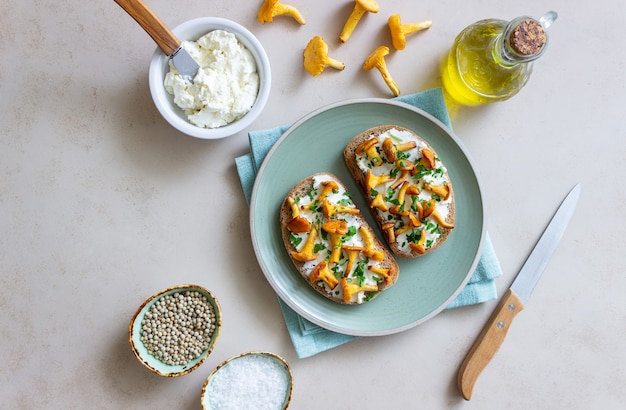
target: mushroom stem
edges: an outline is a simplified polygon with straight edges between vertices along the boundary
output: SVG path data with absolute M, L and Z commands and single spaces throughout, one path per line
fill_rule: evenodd
M 366 12 L 377 13 L 379 10 L 379 6 L 375 0 L 356 0 L 354 7 L 352 11 L 343 28 L 339 38 L 342 43 L 345 43 L 349 38 L 353 32 L 362 17 Z
M 429 28 L 432 26 L 432 20 L 424 20 L 426 21 L 422 21 L 414 23 L 405 23 L 403 24 L 403 28 L 407 34 L 413 33 L 419 31 Z
M 388 22 L 393 45 L 396 50 L 404 50 L 406 43 L 406 36 L 415 32 L 427 29 L 432 26 L 432 21 L 428 20 L 415 23 L 402 24 L 399 14 L 395 14 L 389 17 Z
M 327 62 L 325 63 L 329 66 L 338 70 L 342 70 L 345 68 L 345 64 L 342 62 L 333 58 L 329 57 L 327 57 Z
M 355 4 L 355 7 L 352 12 L 345 24 L 343 29 L 339 37 L 341 42 L 344 43 L 348 40 L 351 35 L 362 17 L 365 13 L 365 9 L 358 8 Z
M 400 95 L 400 90 L 396 82 L 392 78 L 387 68 L 384 58 L 389 52 L 389 48 L 386 46 L 381 46 L 377 48 L 368 56 L 363 65 L 363 70 L 370 70 L 373 68 L 377 68 L 386 84 L 396 97 Z
M 381 74 L 385 82 L 389 88 L 396 97 L 400 95 L 400 90 L 397 84 L 392 78 L 383 59 L 380 64 L 376 67 Z
M 304 25 L 306 24 L 306 21 L 301 13 L 294 7 L 290 5 L 282 5 L 282 8 L 279 8 L 279 14 L 285 14 L 290 16 L 296 20 L 299 24 Z

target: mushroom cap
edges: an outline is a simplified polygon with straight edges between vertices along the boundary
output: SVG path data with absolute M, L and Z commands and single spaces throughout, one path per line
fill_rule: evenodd
M 279 0 L 264 0 L 264 2 L 260 8 L 258 14 L 259 21 L 266 22 L 264 21 L 272 22 L 273 16 L 273 11 L 275 6 L 278 1 Z
M 294 233 L 302 233 L 309 232 L 311 226 L 309 221 L 305 217 L 298 216 L 291 219 L 287 224 L 289 230 Z
M 406 42 L 406 34 L 402 28 L 401 18 L 399 14 L 394 14 L 388 18 L 388 23 L 393 44 L 395 49 L 404 49 Z
M 355 0 L 355 3 L 368 12 L 376 13 L 379 11 L 379 7 L 378 3 L 374 0 Z
M 396 33 L 400 33 L 403 31 L 401 30 L 402 26 L 401 20 L 399 14 L 394 14 L 389 17 L 388 22 L 389 27 L 392 34 L 393 35 Z
M 413 163 L 411 161 L 403 159 L 401 159 L 396 161 L 396 167 L 401 170 L 404 171 L 410 171 L 414 169 L 415 167 Z
M 320 36 L 315 36 L 310 40 L 305 49 L 303 54 L 304 56 L 304 65 L 306 70 L 315 76 L 323 72 L 326 64 L 328 53 L 328 46 Z
M 332 220 L 326 222 L 322 225 L 322 229 L 327 232 L 333 234 L 338 234 L 343 235 L 348 232 L 348 226 L 345 220 Z
M 366 59 L 363 65 L 363 69 L 369 70 L 379 65 L 381 61 L 384 62 L 384 56 L 388 55 L 390 51 L 388 46 L 380 46 L 374 50 Z

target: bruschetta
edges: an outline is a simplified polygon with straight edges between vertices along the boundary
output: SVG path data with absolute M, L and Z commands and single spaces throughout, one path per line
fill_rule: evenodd
M 344 149 L 344 160 L 351 174 L 360 187 L 376 220 L 380 227 L 391 250 L 396 256 L 406 258 L 415 258 L 433 251 L 446 240 L 454 227 L 455 211 L 455 203 L 452 183 L 446 167 L 431 145 L 411 130 L 395 125 L 386 125 L 369 129 L 351 139 Z
M 280 224 L 285 248 L 296 269 L 307 282 L 320 294 L 338 303 L 345 304 L 361 304 L 369 301 L 396 283 L 399 273 L 399 267 L 395 259 L 378 238 L 354 203 L 344 184 L 332 173 L 319 173 L 308 177 L 297 183 L 285 197 L 280 210 Z

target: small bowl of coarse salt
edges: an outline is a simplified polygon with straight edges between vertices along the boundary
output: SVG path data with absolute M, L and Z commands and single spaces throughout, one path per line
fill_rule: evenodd
M 212 351 L 220 332 L 221 324 L 221 308 L 215 296 L 205 288 L 197 285 L 178 285 L 164 290 L 148 298 L 138 309 L 130 321 L 128 335 L 132 351 L 139 361 L 152 372 L 162 376 L 173 377 L 185 375 L 196 369 L 202 364 Z
M 165 120 L 182 133 L 201 139 L 218 139 L 234 135 L 252 124 L 261 113 L 267 102 L 271 86 L 271 73 L 269 59 L 261 43 L 248 29 L 231 20 L 215 17 L 201 17 L 186 22 L 176 27 L 171 31 L 182 41 L 182 46 L 201 67 L 193 79 L 181 76 L 168 56 L 159 47 L 155 51 L 150 62 L 149 73 L 149 86 L 153 100 L 158 110 Z
M 223 362 L 213 370 L 204 383 L 201 396 L 201 402 L 203 410 L 227 410 L 232 409 L 279 410 L 286 409 L 290 404 L 293 386 L 293 375 L 287 362 L 281 357 L 273 353 L 265 352 L 247 352 L 231 358 Z

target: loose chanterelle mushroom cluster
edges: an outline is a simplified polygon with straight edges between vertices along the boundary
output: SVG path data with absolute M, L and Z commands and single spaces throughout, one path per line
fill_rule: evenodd
M 340 70 L 345 69 L 345 64 L 328 56 L 328 46 L 321 36 L 314 36 L 307 45 L 303 53 L 305 69 L 313 76 L 317 76 L 322 73 L 327 66 Z M 399 51 L 405 49 L 407 35 L 430 28 L 433 21 L 427 20 L 414 23 L 402 24 L 399 14 L 392 14 L 387 21 L 393 48 Z M 389 47 L 383 45 L 376 48 L 367 56 L 362 67 L 366 72 L 376 67 L 386 84 L 395 96 L 400 96 L 400 88 L 389 73 L 384 58 L 390 51 Z M 376 0 L 354 0 L 354 7 L 339 35 L 340 43 L 346 43 L 354 31 L 362 17 L 367 13 L 378 14 L 380 7 Z M 261 24 L 273 21 L 273 17 L 280 15 L 289 15 L 301 25 L 305 25 L 305 20 L 301 13 L 293 6 L 282 4 L 277 0 L 264 0 L 258 14 L 258 19 Z

